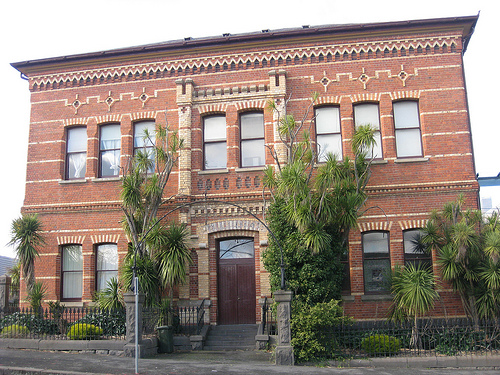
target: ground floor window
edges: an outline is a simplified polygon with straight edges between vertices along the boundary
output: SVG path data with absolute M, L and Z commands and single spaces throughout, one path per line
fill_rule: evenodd
M 389 232 L 376 231 L 362 234 L 363 254 L 363 269 L 365 293 L 384 293 L 389 291 L 390 287 L 389 282 L 389 278 L 391 270 L 390 265 L 389 242 Z
M 78 300 L 82 298 L 83 280 L 83 262 L 82 249 L 81 245 L 67 245 L 62 248 L 62 300 Z
M 109 281 L 114 277 L 116 278 L 118 275 L 118 253 L 116 244 L 102 244 L 97 246 L 97 253 L 96 276 L 96 290 L 100 291 L 106 287 Z
M 411 229 L 403 232 L 404 250 L 405 261 L 405 265 L 409 264 L 420 265 L 427 268 L 431 268 L 432 264 L 432 260 L 430 252 L 427 252 L 421 242 L 422 232 L 420 229 Z

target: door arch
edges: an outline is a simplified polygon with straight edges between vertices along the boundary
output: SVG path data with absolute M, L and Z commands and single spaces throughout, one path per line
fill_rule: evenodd
M 256 320 L 256 299 L 255 276 L 255 246 L 253 237 L 234 237 L 217 240 L 218 267 L 218 320 L 219 324 L 255 324 Z

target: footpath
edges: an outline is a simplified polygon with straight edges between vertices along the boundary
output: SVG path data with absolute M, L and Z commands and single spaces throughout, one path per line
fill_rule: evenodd
M 218 375 L 233 374 L 265 374 L 346 374 L 350 375 L 361 374 L 426 374 L 433 369 L 435 374 L 468 374 L 473 373 L 500 374 L 500 355 L 451 357 L 395 358 L 378 358 L 367 360 L 355 360 L 317 365 L 285 366 L 275 366 L 271 353 L 260 351 L 227 351 L 223 352 L 196 351 L 168 354 L 161 354 L 148 358 L 140 358 L 138 364 L 139 374 L 187 374 L 214 374 Z M 85 353 L 76 353 L 11 349 L 0 349 L 0 374 L 19 375 L 75 375 L 92 374 L 97 375 L 110 374 L 130 375 L 135 374 L 135 358 Z

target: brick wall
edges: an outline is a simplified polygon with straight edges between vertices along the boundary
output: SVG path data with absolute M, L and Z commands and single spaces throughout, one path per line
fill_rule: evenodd
M 47 241 L 36 264 L 36 277 L 48 286 L 47 301 L 60 299 L 61 246 L 67 243 L 82 244 L 84 260 L 84 291 L 81 303 L 90 303 L 95 285 L 95 245 L 104 242 L 117 242 L 120 260 L 126 255 L 128 241 L 121 227 L 120 178 L 99 179 L 99 125 L 118 122 L 121 126 L 121 158 L 122 166 L 133 152 L 133 123 L 147 118 L 177 131 L 185 141 L 178 165 L 173 172 L 165 193 L 166 197 L 181 194 L 196 199 L 207 197 L 240 204 L 262 219 L 262 168 L 240 168 L 239 115 L 248 110 L 264 111 L 265 142 L 284 157 L 277 131 L 276 115 L 265 110 L 267 100 L 276 99 L 283 110 L 284 100 L 289 98 L 287 112 L 302 118 L 314 91 L 320 94 L 318 105 L 332 104 L 340 107 L 344 156 L 351 156 L 350 143 L 354 130 L 353 105 L 367 102 L 379 104 L 381 131 L 384 158 L 374 165 L 369 190 L 368 210 L 350 236 L 350 268 L 351 294 L 345 298 L 346 313 L 360 319 L 383 318 L 390 302 L 365 296 L 363 282 L 363 261 L 360 236 L 362 232 L 382 228 L 390 233 L 391 266 L 403 263 L 402 230 L 420 227 L 432 211 L 463 192 L 469 208 L 477 208 L 478 187 L 475 177 L 462 62 L 462 29 L 457 26 L 438 31 L 400 30 L 394 33 L 342 35 L 333 38 L 289 39 L 284 42 L 233 45 L 224 50 L 216 47 L 177 54 L 135 55 L 106 60 L 93 60 L 43 67 L 29 75 L 32 105 L 24 213 L 38 212 L 44 225 Z M 178 289 L 177 296 L 182 301 L 208 299 L 212 300 L 211 321 L 217 322 L 217 266 L 216 239 L 245 234 L 254 238 L 256 246 L 256 310 L 259 315 L 258 298 L 271 293 L 261 259 L 268 233 L 256 220 L 234 206 L 221 204 L 213 207 L 197 205 L 175 215 L 191 226 L 193 264 L 189 269 L 188 283 Z M 397 159 L 392 102 L 409 99 L 418 101 L 423 149 L 422 158 Z M 226 118 L 228 163 L 225 171 L 205 171 L 203 167 L 202 117 L 215 113 L 225 114 Z M 65 180 L 66 129 L 78 125 L 86 126 L 88 139 L 86 175 L 82 180 Z M 459 298 L 444 286 L 440 290 L 442 299 L 433 314 L 462 315 Z M 254 224 L 254 229 L 220 224 L 229 221 L 243 225 Z M 311 113 L 303 127 L 313 129 Z M 274 163 L 268 154 L 265 163 Z

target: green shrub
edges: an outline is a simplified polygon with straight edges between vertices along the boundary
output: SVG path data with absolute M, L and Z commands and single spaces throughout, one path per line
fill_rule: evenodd
M 125 310 L 123 309 L 110 311 L 105 310 L 89 313 L 84 317 L 80 319 L 74 323 L 80 323 L 91 324 L 97 326 L 101 328 L 103 332 L 101 333 L 107 336 L 121 336 L 126 334 L 126 323 Z
M 60 332 L 57 322 L 46 318 L 48 317 L 38 314 L 26 314 L 18 312 L 11 314 L 0 319 L 0 329 L 10 325 L 19 325 L 26 326 L 31 333 L 44 335 L 45 334 L 59 334 Z
M 29 328 L 23 325 L 12 324 L 12 325 L 7 326 L 2 329 L 0 335 L 2 337 L 7 337 L 11 338 L 18 337 L 23 337 L 29 334 Z
M 366 352 L 370 354 L 394 354 L 399 352 L 401 346 L 400 344 L 400 340 L 394 337 L 380 334 L 377 334 L 364 338 L 361 343 L 361 348 Z
M 299 303 L 294 303 L 291 325 L 292 331 L 292 342 L 295 357 L 298 362 L 309 361 L 332 357 L 339 347 L 338 343 L 333 333 L 333 328 L 339 325 L 349 323 L 350 319 L 343 316 L 342 308 L 339 305 L 339 301 L 333 300 L 331 302 L 319 303 L 313 306 Z
M 101 328 L 91 324 L 80 323 L 76 323 L 70 327 L 69 331 L 67 335 L 70 339 L 74 340 L 97 339 L 103 334 L 103 330 Z

